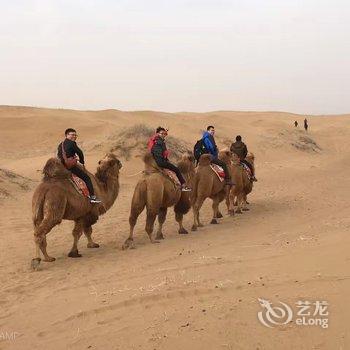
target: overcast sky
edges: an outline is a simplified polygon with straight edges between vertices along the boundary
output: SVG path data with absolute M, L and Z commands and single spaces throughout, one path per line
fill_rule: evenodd
M 44 106 L 65 108 L 94 109 L 114 108 L 125 110 L 201 111 L 222 110 L 278 110 L 311 114 L 330 114 L 350 112 L 350 2 L 346 0 L 162 0 L 0 0 L 0 104 Z

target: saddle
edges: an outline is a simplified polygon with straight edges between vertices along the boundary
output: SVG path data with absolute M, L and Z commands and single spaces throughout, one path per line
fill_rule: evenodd
M 181 184 L 175 172 L 172 171 L 168 169 L 162 169 L 162 173 L 166 176 L 177 186 L 181 186 Z
M 77 176 L 73 174 L 72 175 L 69 182 L 71 182 L 78 193 L 85 197 L 88 197 L 89 195 L 89 191 L 87 187 L 85 182 Z
M 221 182 L 223 182 L 225 177 L 225 174 L 223 168 L 218 165 L 215 164 L 211 164 L 210 166 L 211 168 L 218 177 Z
M 245 163 L 241 162 L 240 164 L 242 165 L 247 174 L 249 180 L 251 180 L 252 176 L 252 173 L 250 169 Z

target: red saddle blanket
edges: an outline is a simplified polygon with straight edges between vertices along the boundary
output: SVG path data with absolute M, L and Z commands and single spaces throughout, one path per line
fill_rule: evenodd
M 72 173 L 71 181 L 74 187 L 78 192 L 79 193 L 84 196 L 87 197 L 89 196 L 89 191 L 87 187 L 85 182 L 77 176 L 73 174 Z
M 223 168 L 218 165 L 214 164 L 210 164 L 211 168 L 216 174 L 222 183 L 223 180 L 224 182 L 225 174 Z
M 172 171 L 168 169 L 162 169 L 163 173 L 173 181 L 175 185 L 181 186 L 181 184 L 175 172 Z
M 250 181 L 251 177 L 252 179 L 252 173 L 250 169 L 247 165 L 248 164 L 242 163 L 241 164 L 246 172 Z

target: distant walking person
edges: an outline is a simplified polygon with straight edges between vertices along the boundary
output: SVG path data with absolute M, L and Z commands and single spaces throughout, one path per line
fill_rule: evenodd
M 294 123 L 295 128 L 296 127 L 298 127 L 298 122 L 296 120 Z
M 308 122 L 306 118 L 304 120 L 304 127 L 305 131 L 308 131 Z

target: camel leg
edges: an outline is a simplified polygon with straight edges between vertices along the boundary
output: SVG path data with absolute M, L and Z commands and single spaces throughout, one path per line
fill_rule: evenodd
M 236 213 L 241 214 L 242 214 L 242 207 L 244 199 L 244 195 L 243 193 L 239 193 L 237 196 L 237 206 Z
M 99 248 L 99 244 L 95 243 L 92 239 L 92 227 L 90 226 L 88 227 L 84 227 L 83 231 L 88 241 L 87 248 Z
M 188 231 L 184 228 L 183 223 L 183 216 L 185 216 L 181 213 L 175 213 L 175 218 L 179 225 L 179 228 L 178 233 L 181 234 L 188 234 Z
M 66 204 L 66 198 L 58 198 L 56 194 L 51 194 L 50 192 L 46 194 L 45 203 L 43 203 L 43 218 L 40 223 L 35 223 L 34 230 L 34 239 L 36 247 L 36 257 L 32 260 L 31 265 L 34 270 L 38 268 L 41 260 L 40 255 L 40 250 L 44 256 L 44 262 L 50 262 L 55 261 L 55 258 L 48 255 L 47 250 L 47 245 L 46 236 L 52 229 L 52 228 L 61 223 L 63 217 Z
M 232 189 L 231 190 L 226 198 L 226 203 L 228 207 L 228 213 L 230 216 L 234 216 L 234 205 L 235 191 L 236 190 Z
M 151 242 L 152 243 L 159 243 L 159 241 L 154 239 L 152 236 L 154 225 L 155 220 L 157 216 L 157 214 L 150 210 L 147 210 L 146 226 L 145 229 L 148 235 Z
M 73 243 L 73 245 L 70 252 L 68 254 L 69 257 L 73 258 L 77 258 L 82 256 L 78 251 L 78 242 L 82 234 L 83 228 L 83 223 L 81 220 L 77 220 L 76 222 L 75 220 L 75 225 L 72 232 L 74 240 Z
M 156 236 L 156 239 L 164 239 L 164 236 L 162 230 L 163 225 L 166 219 L 167 212 L 167 208 L 160 208 L 158 215 L 158 224 L 159 224 Z
M 125 250 L 129 248 L 131 249 L 135 249 L 134 241 L 133 239 L 134 233 L 134 229 L 137 222 L 137 219 L 144 209 L 146 204 L 145 196 L 140 195 L 136 188 L 135 191 L 132 201 L 129 219 L 129 227 L 130 225 L 129 237 L 127 238 L 122 246 L 122 249 Z
M 218 224 L 217 217 L 218 219 L 218 212 L 219 208 L 218 210 L 219 204 L 220 202 L 218 197 L 217 196 L 213 198 L 212 208 L 213 210 L 213 218 L 211 222 L 211 224 Z
M 249 211 L 249 208 L 247 206 L 247 196 L 245 193 L 243 196 L 243 202 L 242 200 L 243 204 L 242 209 L 244 211 Z
M 204 226 L 200 223 L 199 216 L 200 208 L 201 208 L 204 202 L 205 198 L 200 198 L 199 196 L 193 206 L 193 213 L 194 221 L 193 225 L 191 229 L 192 231 L 196 231 L 197 230 L 197 226 L 198 227 Z
M 32 265 L 33 269 L 36 269 L 39 265 L 41 260 L 40 255 L 40 250 L 44 256 L 44 261 L 46 262 L 50 262 L 55 261 L 55 258 L 48 255 L 46 248 L 47 247 L 46 234 L 50 232 L 54 226 L 55 226 L 59 223 L 52 222 L 50 218 L 45 217 L 38 227 L 35 228 L 34 233 L 34 238 L 36 246 L 36 256 L 32 261 Z

